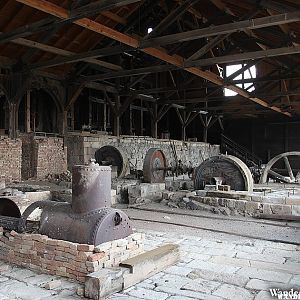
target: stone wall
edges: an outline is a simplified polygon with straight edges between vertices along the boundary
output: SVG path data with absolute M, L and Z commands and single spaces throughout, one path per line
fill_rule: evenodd
M 266 194 L 265 196 L 257 192 L 250 193 L 246 192 L 239 192 L 231 191 L 227 192 L 223 191 L 214 191 L 198 190 L 191 192 L 182 191 L 173 193 L 169 191 L 163 192 L 163 199 L 161 203 L 174 208 L 179 208 L 195 210 L 203 210 L 212 212 L 217 214 L 251 216 L 259 216 L 260 214 L 273 215 L 284 215 L 288 217 L 295 216 L 300 216 L 300 195 L 279 196 L 274 192 L 270 195 Z
M 23 148 L 22 159 L 22 179 L 26 179 L 33 178 L 43 180 L 47 175 L 52 174 L 61 174 L 67 170 L 67 148 L 65 147 L 63 138 L 51 137 L 37 137 L 33 135 L 22 135 L 21 138 L 23 143 L 22 150 Z
M 126 238 L 104 243 L 95 247 L 92 245 L 72 243 L 67 241 L 51 239 L 44 235 L 36 234 L 30 234 L 24 233 L 20 234 L 14 231 L 7 231 L 0 227 L 0 259 L 4 261 L 34 270 L 40 271 L 44 273 L 61 276 L 74 279 L 80 282 L 85 282 L 85 276 L 89 273 L 97 271 L 102 268 L 118 266 L 120 262 L 137 255 L 143 252 L 144 246 L 144 234 L 140 233 L 134 233 Z
M 90 158 L 94 158 L 95 152 L 101 147 L 107 145 L 111 145 L 122 149 L 129 160 L 130 167 L 139 170 L 143 170 L 143 164 L 146 153 L 151 148 L 160 148 L 164 153 L 166 157 L 168 165 L 175 165 L 175 161 L 171 146 L 172 142 L 175 147 L 177 156 L 182 162 L 185 165 L 194 167 L 199 165 L 203 160 L 220 153 L 219 145 L 211 145 L 207 143 L 197 142 L 186 142 L 175 140 L 171 140 L 156 139 L 149 137 L 121 136 L 120 139 L 114 136 L 104 135 L 97 135 L 86 133 L 79 135 L 71 134 L 66 138 L 66 142 L 68 149 L 68 168 L 71 169 L 73 165 L 87 163 Z
M 22 151 L 22 142 L 19 138 L 14 140 L 7 137 L 0 137 L 0 181 L 5 180 L 6 182 L 17 181 L 21 181 L 21 171 Z

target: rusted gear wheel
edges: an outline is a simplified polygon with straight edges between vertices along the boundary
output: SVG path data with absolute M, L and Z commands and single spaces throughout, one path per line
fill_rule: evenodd
M 123 177 L 128 173 L 129 167 L 129 162 L 127 157 L 123 150 L 110 145 L 107 145 L 102 147 L 95 152 L 95 156 L 96 162 L 100 165 L 107 165 L 116 166 L 117 170 L 118 178 L 122 178 Z
M 253 178 L 251 173 L 249 169 L 243 161 L 234 156 L 228 155 L 218 155 L 210 158 L 201 163 L 201 165 L 195 169 L 194 174 L 194 189 L 204 189 L 205 185 L 208 184 L 213 185 L 219 182 L 222 182 L 222 184 L 229 185 L 233 190 L 240 191 L 253 191 Z
M 259 183 L 264 183 L 268 182 L 269 178 L 271 177 L 280 182 L 289 183 L 300 183 L 299 173 L 294 175 L 291 165 L 297 161 L 298 165 L 300 160 L 300 151 L 293 151 L 289 152 L 282 153 L 276 156 L 269 161 L 266 165 L 261 176 Z M 284 169 L 279 167 L 284 166 Z
M 143 167 L 143 172 L 144 182 L 151 183 L 163 183 L 165 179 L 166 171 L 166 159 L 164 154 L 163 151 L 157 148 L 150 148 L 147 153 L 144 160 Z

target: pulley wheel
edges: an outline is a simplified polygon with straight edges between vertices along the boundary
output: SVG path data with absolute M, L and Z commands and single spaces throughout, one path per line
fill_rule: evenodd
M 300 162 L 300 151 L 293 151 L 289 152 L 282 153 L 272 158 L 266 165 L 261 176 L 259 183 L 264 184 L 262 183 L 267 183 L 270 177 L 274 178 L 277 181 L 285 183 L 300 183 L 299 161 Z M 283 164 L 284 168 L 280 168 Z M 298 171 L 297 167 L 298 165 Z
M 129 163 L 127 157 L 123 151 L 123 150 L 110 145 L 107 145 L 102 147 L 95 152 L 95 156 L 96 162 L 100 165 L 105 165 L 116 166 L 117 168 L 117 172 L 118 178 L 120 178 L 124 177 L 127 173 L 129 167 Z
M 210 158 L 204 161 L 200 166 L 195 169 L 194 174 L 194 189 L 204 189 L 206 184 L 213 185 L 221 182 L 225 185 L 229 185 L 233 190 L 240 191 L 253 191 L 253 178 L 251 173 L 249 169 L 244 162 L 234 156 L 228 155 L 218 155 Z
M 163 183 L 165 179 L 166 171 L 166 159 L 164 154 L 161 149 L 154 148 L 150 148 L 147 153 L 144 160 L 143 167 L 143 172 L 144 182 L 151 183 Z

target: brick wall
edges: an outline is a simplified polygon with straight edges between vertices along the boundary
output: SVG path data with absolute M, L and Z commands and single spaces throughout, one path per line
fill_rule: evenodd
M 106 145 L 110 145 L 121 148 L 129 160 L 131 166 L 133 166 L 139 170 L 143 170 L 143 164 L 146 153 L 151 148 L 158 148 L 162 149 L 166 157 L 168 165 L 175 165 L 175 160 L 169 140 L 157 139 L 149 137 L 145 137 L 123 136 L 119 138 L 114 136 L 102 135 L 94 135 L 87 133 L 80 134 L 82 135 L 69 134 L 66 139 L 66 143 L 68 148 L 68 167 L 70 170 L 74 164 L 83 164 L 88 162 L 90 158 L 94 157 L 96 151 L 101 147 Z M 203 160 L 220 153 L 219 145 L 211 145 L 207 143 L 197 142 L 185 142 L 176 140 L 172 140 L 175 146 L 177 157 L 181 160 L 183 164 L 194 167 L 198 166 Z
M 27 179 L 32 178 L 39 179 L 43 180 L 49 174 L 61 174 L 67 170 L 67 149 L 64 144 L 63 138 L 51 137 L 36 137 L 32 135 L 22 135 L 21 138 L 23 142 L 22 165 L 22 179 Z
M 144 234 L 140 233 L 134 233 L 126 238 L 104 243 L 96 247 L 92 245 L 72 243 L 67 241 L 51 239 L 44 235 L 36 234 L 17 233 L 14 231 L 7 231 L 0 227 L 0 259 L 8 262 L 14 264 L 27 268 L 40 271 L 44 273 L 66 277 L 77 280 L 84 283 L 86 274 L 97 271 L 102 268 L 117 266 L 122 261 L 142 253 L 144 248 Z
M 6 137 L 0 137 L 0 181 L 5 180 L 6 182 L 17 181 L 21 181 L 21 170 L 22 150 L 22 142 L 19 138 L 14 140 Z
M 36 179 L 43 179 L 49 174 L 61 174 L 67 170 L 67 149 L 64 145 L 63 138 L 46 137 L 48 138 L 36 139 L 35 142 L 35 151 L 37 159 L 36 170 Z

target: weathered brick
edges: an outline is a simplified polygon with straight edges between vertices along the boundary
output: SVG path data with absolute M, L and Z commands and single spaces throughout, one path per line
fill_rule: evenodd
M 100 252 L 93 254 L 88 257 L 88 261 L 93 262 L 101 259 L 105 256 L 105 252 Z

